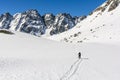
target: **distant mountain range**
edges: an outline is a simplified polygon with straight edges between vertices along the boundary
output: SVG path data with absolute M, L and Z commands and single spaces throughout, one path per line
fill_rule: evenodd
M 23 32 L 32 34 L 38 36 L 40 36 L 44 34 L 47 36 L 53 35 L 56 34 L 61 33 L 68 30 L 72 28 L 79 22 L 85 18 L 86 18 L 86 16 L 76 17 L 72 17 L 70 14 L 64 13 L 57 14 L 56 16 L 52 14 L 46 14 L 42 16 L 41 16 L 37 10 L 28 10 L 22 13 L 17 13 L 14 15 L 13 16 L 9 13 L 2 14 L 0 17 L 0 28 L 3 29 L 7 29 Z
M 98 7 L 87 16 L 76 17 L 72 17 L 70 14 L 64 13 L 57 14 L 56 16 L 52 14 L 46 14 L 42 16 L 39 14 L 37 10 L 28 10 L 22 13 L 17 13 L 14 15 L 13 16 L 9 13 L 2 14 L 0 17 L 0 28 L 2 29 L 6 29 L 28 33 L 37 36 L 39 36 L 54 40 L 73 43 L 78 43 L 92 41 L 100 41 L 107 40 L 105 41 L 111 40 L 120 41 L 120 21 L 119 23 L 120 15 L 120 5 L 119 7 L 120 0 L 107 0 L 107 1 L 102 4 L 102 5 Z M 57 35 L 54 35 L 55 34 Z

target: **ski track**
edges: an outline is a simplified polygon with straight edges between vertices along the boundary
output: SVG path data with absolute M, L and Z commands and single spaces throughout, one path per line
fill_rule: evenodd
M 84 58 L 80 58 L 82 59 L 79 59 L 73 63 L 68 71 L 69 72 L 66 72 L 60 80 L 69 80 L 77 71 L 80 67 L 80 65 L 82 62 Z

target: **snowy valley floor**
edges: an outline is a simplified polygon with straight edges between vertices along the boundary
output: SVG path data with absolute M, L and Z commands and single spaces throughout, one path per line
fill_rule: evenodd
M 13 35 L 4 34 L 0 33 L 0 80 L 119 80 L 120 78 L 120 68 L 119 70 L 120 64 L 120 48 L 120 43 L 118 42 L 116 43 L 112 42 L 106 43 L 91 43 L 73 44 L 62 43 L 36 37 L 29 35 L 23 33 L 15 32 L 15 34 Z M 79 50 L 82 54 L 83 59 L 79 60 L 78 58 L 78 54 Z M 84 58 L 88 58 L 89 59 L 84 59 Z

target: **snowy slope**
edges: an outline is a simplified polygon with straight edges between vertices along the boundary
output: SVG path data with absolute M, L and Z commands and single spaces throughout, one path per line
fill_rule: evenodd
M 72 45 L 65 43 L 56 42 L 32 36 L 27 34 L 16 32 L 15 31 L 13 35 L 12 35 L 0 33 L 0 80 L 119 80 L 120 78 L 120 68 L 119 70 L 120 65 L 119 60 L 120 52 L 120 48 L 119 50 L 120 45 L 119 43 L 113 44 L 108 44 L 92 43 L 86 44 L 86 43 L 79 45 Z M 85 58 L 89 58 L 87 59 L 83 59 L 79 60 L 77 54 L 80 50 L 82 53 L 82 57 Z
M 9 80 L 7 79 L 14 80 L 37 80 L 39 79 L 46 80 L 50 79 L 55 80 L 62 76 L 62 73 L 66 73 L 65 72 L 70 66 L 77 58 L 77 56 L 73 53 L 77 53 L 74 47 L 75 46 L 68 47 L 71 45 L 66 45 L 56 42 L 50 41 L 48 40 L 35 37 L 26 34 L 20 33 L 19 34 L 18 32 L 13 35 L 4 34 L 0 33 L 0 80 Z
M 110 11 L 108 10 L 111 9 L 111 5 L 113 4 L 113 1 L 119 1 L 120 2 L 119 0 L 112 0 L 108 0 L 94 11 L 93 12 L 91 15 L 87 15 L 89 16 L 81 22 L 77 24 L 74 28 L 70 30 L 65 32 L 58 35 L 55 35 L 51 37 L 47 37 L 50 39 L 60 41 L 71 42 L 75 43 L 88 42 L 100 42 L 104 40 L 105 42 L 110 41 L 120 41 L 120 21 L 119 23 L 120 15 L 120 5 L 119 5 L 114 9 Z M 110 1 L 112 1 L 109 4 L 107 3 Z M 116 3 L 119 4 L 118 2 Z

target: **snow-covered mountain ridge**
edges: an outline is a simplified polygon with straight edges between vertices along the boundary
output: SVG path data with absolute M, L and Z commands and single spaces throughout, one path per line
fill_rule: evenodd
M 118 30 L 119 30 L 119 25 L 120 25 L 118 21 L 119 19 L 119 6 L 120 0 L 107 0 L 107 1 L 93 11 L 86 17 L 87 16 L 76 17 L 72 17 L 70 14 L 64 13 L 57 14 L 56 16 L 52 14 L 46 14 L 42 16 L 39 14 L 37 10 L 28 10 L 22 13 L 18 13 L 12 16 L 11 14 L 7 13 L 1 15 L 0 18 L 0 28 L 3 29 L 8 29 L 27 33 L 38 36 L 42 36 L 50 39 L 60 41 L 80 43 L 83 42 L 96 40 L 96 39 L 100 41 L 104 37 L 105 39 L 103 40 L 119 40 L 116 38 L 111 38 L 113 37 L 117 37 L 118 34 L 119 36 L 119 31 L 115 31 Z M 107 33 L 105 32 L 110 31 Z M 58 35 L 53 35 L 56 34 Z M 114 22 L 115 21 L 117 22 Z M 103 29 L 105 30 L 102 30 Z M 109 30 L 110 29 L 112 30 Z M 111 34 L 108 34 L 109 33 Z M 114 35 L 115 34 L 117 35 Z
M 73 28 L 72 29 L 62 33 L 58 35 L 55 35 L 47 38 L 54 40 L 61 41 L 63 41 L 73 43 L 89 42 L 93 42 L 97 41 L 98 43 L 98 41 L 102 42 L 106 41 L 104 42 L 111 41 L 120 41 L 120 21 L 119 23 L 120 15 L 120 4 L 119 6 L 120 0 L 108 0 L 99 7 L 94 10 L 91 14 L 87 16 L 88 17 L 79 23 Z
M 56 16 L 52 14 L 46 14 L 42 16 L 41 16 L 37 10 L 35 10 L 31 9 L 33 10 L 28 10 L 22 13 L 17 13 L 14 15 L 13 16 L 9 13 L 2 14 L 0 17 L 0 28 L 3 29 L 8 29 L 22 32 L 29 33 L 33 35 L 40 36 L 44 34 L 44 35 L 48 36 L 56 34 L 61 33 L 68 30 L 72 28 L 79 22 L 85 18 L 85 16 L 77 17 L 72 17 L 70 14 L 64 13 L 57 14 Z

